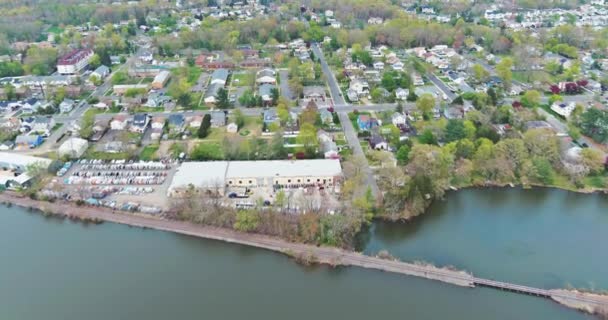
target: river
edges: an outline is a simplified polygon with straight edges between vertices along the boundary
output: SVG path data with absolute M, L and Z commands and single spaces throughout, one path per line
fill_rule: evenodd
M 482 288 L 467 289 L 436 282 L 357 268 L 302 267 L 280 254 L 236 245 L 108 223 L 88 226 L 38 215 L 19 208 L 0 207 L 0 319 L 146 319 L 371 319 L 586 319 L 590 317 L 543 299 Z M 505 190 L 470 190 L 449 194 L 449 201 L 436 203 L 427 215 L 408 225 L 375 224 L 370 230 L 365 250 L 372 253 L 384 247 L 398 256 L 455 265 L 495 279 L 511 279 L 517 282 L 550 286 L 569 282 L 594 283 L 608 289 L 608 275 L 599 268 L 607 262 L 604 248 L 608 235 L 607 201 L 596 196 L 576 195 L 558 191 Z

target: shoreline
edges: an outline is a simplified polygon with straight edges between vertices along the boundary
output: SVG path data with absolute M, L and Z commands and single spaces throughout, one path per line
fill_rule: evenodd
M 109 222 L 146 229 L 150 229 L 243 245 L 269 250 L 287 255 L 302 264 L 325 264 L 333 267 L 342 266 L 354 266 L 417 277 L 446 283 L 463 287 L 474 288 L 483 285 L 487 280 L 475 277 L 471 274 L 464 271 L 436 267 L 430 264 L 410 263 L 378 256 L 374 257 L 355 252 L 333 247 L 324 247 L 286 241 L 281 239 L 253 233 L 244 233 L 229 229 L 198 225 L 187 222 L 164 219 L 145 215 L 116 212 L 107 208 L 95 207 L 80 207 L 68 202 L 46 202 L 30 199 L 5 192 L 0 194 L 0 203 L 7 205 L 14 205 L 27 209 L 40 211 L 42 215 L 62 217 L 81 221 L 85 223 L 96 223 Z M 564 306 L 591 314 L 604 314 L 608 309 L 608 295 L 603 295 L 563 289 L 553 289 L 549 290 L 533 288 L 506 283 L 497 283 L 506 286 L 494 288 L 530 295 L 543 296 Z M 543 291 L 541 295 L 534 292 Z

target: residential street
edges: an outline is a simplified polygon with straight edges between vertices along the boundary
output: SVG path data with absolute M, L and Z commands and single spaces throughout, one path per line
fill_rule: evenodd
M 347 105 L 342 95 L 340 88 L 336 79 L 333 73 L 327 63 L 323 53 L 316 43 L 311 45 L 311 48 L 315 56 L 319 59 L 322 69 L 323 73 L 325 74 L 330 91 L 332 97 L 335 105 Z
M 370 187 L 373 195 L 377 200 L 381 194 L 373 173 L 370 167 L 364 152 L 362 148 L 356 132 L 346 112 L 339 112 L 338 115 L 347 141 L 355 156 L 361 158 L 365 161 L 365 165 L 361 168 L 366 176 L 366 185 Z

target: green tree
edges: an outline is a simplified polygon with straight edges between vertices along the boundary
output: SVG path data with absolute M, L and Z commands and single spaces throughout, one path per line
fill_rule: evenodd
M 241 109 L 238 109 L 234 110 L 233 114 L 235 121 L 236 124 L 239 129 L 243 128 L 245 125 L 246 118 Z
M 228 97 L 228 91 L 224 88 L 220 88 L 217 93 L 216 100 L 217 98 L 217 100 L 216 104 L 218 108 L 223 109 L 227 109 L 231 107 L 231 104 Z
M 435 100 L 431 94 L 426 93 L 422 95 L 421 95 L 416 102 L 416 107 L 419 112 L 423 115 L 424 119 L 428 120 L 432 118 L 433 109 L 435 106 Z
M 529 90 L 524 93 L 524 94 L 521 99 L 521 102 L 523 106 L 529 108 L 533 108 L 538 107 L 541 101 L 541 93 L 535 90 Z
M 604 111 L 594 108 L 589 108 L 588 110 L 581 114 L 580 121 L 580 126 L 582 133 L 592 138 L 596 141 L 602 143 L 608 142 L 608 112 Z
M 423 131 L 421 135 L 419 135 L 418 140 L 421 144 L 424 144 L 437 145 L 438 142 L 437 139 L 433 133 L 430 129 L 427 129 Z
M 209 133 L 209 130 L 211 126 L 211 117 L 209 114 L 205 114 L 201 123 L 201 125 L 198 130 L 198 138 L 202 139 L 207 137 Z
M 89 61 L 89 66 L 93 69 L 95 69 L 101 65 L 101 59 L 99 55 L 98 54 L 94 54 Z
M 233 226 L 236 230 L 244 232 L 250 232 L 256 230 L 260 222 L 261 218 L 258 212 L 254 210 L 249 211 L 243 210 L 239 210 L 236 216 L 236 220 Z
M 111 82 L 112 85 L 117 85 L 126 83 L 129 77 L 128 76 L 126 72 L 122 71 L 117 71 L 112 75 Z
M 482 66 L 480 64 L 476 64 L 472 66 L 472 68 L 473 74 L 476 81 L 476 82 L 480 83 L 485 81 L 489 76 L 489 72 Z
M 409 146 L 404 144 L 405 145 L 400 146 L 396 154 L 396 158 L 397 160 L 399 165 L 404 165 L 408 162 L 411 149 Z
M 503 58 L 496 66 L 496 71 L 498 76 L 502 79 L 503 83 L 505 89 L 509 90 L 511 86 L 512 78 L 512 73 L 513 61 L 512 59 L 507 57 L 508 58 Z
M 465 126 L 464 125 L 463 121 L 458 120 L 454 119 L 450 119 L 446 127 L 445 134 L 445 140 L 446 142 L 450 142 L 460 140 L 466 138 Z
M 297 143 L 303 146 L 303 150 L 307 155 L 309 157 L 313 157 L 316 153 L 316 149 L 318 145 L 316 134 L 316 129 L 313 124 L 307 123 L 301 124 L 300 130 L 296 138 Z

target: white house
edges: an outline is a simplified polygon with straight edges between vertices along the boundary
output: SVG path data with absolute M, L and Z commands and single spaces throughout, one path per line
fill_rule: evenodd
M 260 85 L 263 84 L 276 84 L 277 80 L 276 79 L 276 73 L 274 70 L 266 68 L 261 70 L 257 72 L 256 77 L 256 83 Z
M 238 125 L 236 123 L 232 122 L 226 126 L 226 131 L 229 133 L 237 133 L 238 131 Z
M 404 69 L 404 63 L 400 61 L 397 62 L 393 64 L 392 65 L 393 70 L 398 71 L 403 71 Z
M 395 92 L 395 96 L 397 100 L 406 100 L 408 95 L 409 95 L 409 90 L 407 89 L 401 88 L 397 88 Z
M 117 115 L 111 120 L 110 125 L 111 130 L 125 130 L 128 124 L 128 117 L 125 115 Z
M 406 119 L 405 115 L 401 113 L 395 112 L 391 117 L 392 123 L 397 127 L 403 126 L 406 125 Z
M 380 61 L 376 61 L 378 62 L 374 62 L 373 65 L 374 69 L 379 70 L 383 70 L 384 68 L 384 63 Z
M 32 131 L 37 132 L 50 132 L 53 127 L 54 127 L 55 123 L 54 119 L 52 117 L 38 116 L 36 116 L 32 124 Z
M 65 98 L 59 105 L 59 109 L 61 113 L 68 113 L 72 111 L 74 107 L 75 103 L 74 100 L 69 99 Z
M 367 95 L 369 94 L 369 85 L 366 80 L 356 79 L 352 81 L 351 80 L 349 88 L 355 92 L 358 96 Z
M 576 104 L 573 102 L 567 103 L 569 104 L 555 102 L 551 107 L 551 110 L 555 112 L 561 116 L 567 118 L 569 118 L 571 114 L 576 107 Z

